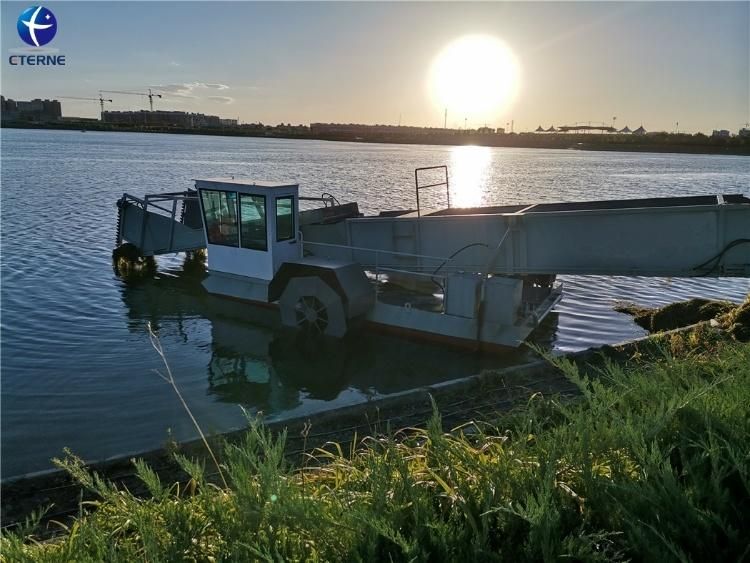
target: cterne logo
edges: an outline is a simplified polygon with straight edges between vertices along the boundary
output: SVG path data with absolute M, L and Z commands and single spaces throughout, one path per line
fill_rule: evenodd
M 56 34 L 57 28 L 57 22 L 53 13 L 48 9 L 42 6 L 31 6 L 21 13 L 18 19 L 17 26 L 19 35 L 23 41 L 29 45 L 36 47 L 40 47 L 51 42 Z
M 19 36 L 26 44 L 32 46 L 18 49 L 11 49 L 8 61 L 11 66 L 66 66 L 66 55 L 59 54 L 59 49 L 42 48 L 52 41 L 57 31 L 57 21 L 53 13 L 48 9 L 42 6 L 31 6 L 21 13 L 17 22 L 17 28 Z

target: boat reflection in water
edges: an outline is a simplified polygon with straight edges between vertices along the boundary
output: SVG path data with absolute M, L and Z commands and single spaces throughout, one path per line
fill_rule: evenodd
M 206 368 L 209 394 L 217 401 L 243 405 L 251 411 L 262 411 L 269 415 L 281 415 L 313 401 L 334 402 L 338 407 L 345 390 L 362 399 L 381 396 L 475 374 L 484 369 L 500 368 L 525 362 L 533 357 L 527 348 L 511 349 L 505 354 L 485 355 L 437 344 L 414 341 L 357 327 L 340 340 L 283 328 L 280 324 L 278 311 L 208 294 L 199 283 L 206 273 L 201 264 L 187 261 L 182 268 L 160 268 L 157 277 L 123 285 L 122 293 L 131 332 L 143 332 L 148 321 L 158 334 L 179 335 L 179 339 L 188 342 L 189 330 L 185 327 L 197 319 L 210 322 L 210 359 Z M 554 338 L 555 314 L 538 329 L 539 336 L 533 340 L 544 345 Z

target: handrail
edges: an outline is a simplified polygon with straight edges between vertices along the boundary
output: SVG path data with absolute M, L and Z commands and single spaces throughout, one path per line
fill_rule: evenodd
M 450 209 L 450 193 L 448 171 L 447 165 L 441 165 L 437 166 L 415 168 L 415 184 L 417 208 L 418 217 L 421 217 L 421 212 L 419 196 L 419 191 L 423 189 L 431 188 L 445 185 L 446 188 L 447 202 L 448 209 Z M 433 184 L 419 186 L 419 172 L 429 170 L 435 170 L 437 169 L 443 169 L 445 174 L 445 181 Z
M 189 196 L 182 194 L 168 195 L 164 196 L 164 194 L 159 194 L 157 195 L 147 195 L 146 198 L 149 201 L 183 201 L 195 199 L 197 200 L 197 196 Z
M 435 274 L 428 272 L 415 272 L 415 271 L 399 269 L 395 268 L 381 267 L 380 270 L 382 272 L 387 272 L 402 273 L 410 275 L 417 277 L 425 277 L 434 280 L 435 278 L 444 279 L 448 276 L 439 274 Z
M 393 251 L 388 250 L 344 245 L 311 241 L 305 241 L 304 244 L 330 247 L 348 250 L 362 251 L 380 253 L 401 256 L 427 259 L 432 260 L 450 261 L 450 258 L 432 256 Z
M 149 200 L 146 200 L 148 206 L 149 206 L 168 213 L 172 212 L 170 210 L 160 206 L 153 202 Z M 173 200 L 173 207 L 176 203 L 176 200 Z M 169 200 L 165 200 L 163 201 L 167 201 Z
M 370 252 L 374 253 L 374 270 L 376 283 L 380 280 L 380 276 L 381 272 L 389 272 L 402 274 L 406 276 L 428 278 L 440 286 L 440 284 L 435 281 L 435 277 L 445 281 L 446 276 L 437 274 L 434 272 L 425 272 L 393 267 L 389 264 L 383 265 L 380 260 L 380 254 L 388 254 L 392 255 L 439 261 L 444 264 L 451 262 L 451 258 L 429 256 L 402 252 L 351 246 L 329 243 L 323 243 L 310 241 L 306 241 L 302 244 L 313 245 L 362 252 Z M 377 290 L 376 292 L 376 301 L 377 299 Z
M 333 207 L 339 205 L 341 205 L 335 197 L 331 194 L 327 192 L 323 192 L 320 197 L 306 196 L 298 196 L 298 201 L 318 201 L 323 202 L 325 207 Z
M 135 203 L 143 207 L 147 205 L 146 201 L 142 199 L 127 193 L 124 193 L 121 199 L 121 201 L 126 201 L 131 200 Z
M 151 206 L 171 214 L 171 210 L 158 205 L 154 202 L 161 202 L 170 201 L 174 203 L 178 201 L 188 200 L 197 198 L 197 194 L 193 195 L 188 192 L 171 192 L 173 193 L 152 194 L 148 194 L 141 198 L 132 195 L 128 193 L 123 193 L 121 200 L 127 202 L 129 201 L 134 203 L 145 209 Z
M 361 252 L 370 252 L 375 253 L 375 265 L 381 269 L 397 265 L 398 264 L 380 263 L 379 254 L 386 254 L 441 262 L 440 269 L 450 269 L 450 264 L 455 261 L 455 257 L 440 257 L 379 249 L 377 249 L 311 241 L 307 241 L 299 240 L 304 245 L 314 245 Z M 461 270 L 466 271 L 474 271 L 481 273 L 488 269 L 488 262 L 478 264 L 461 264 Z M 425 273 L 429 273 L 430 266 L 425 265 L 421 266 L 415 265 L 409 270 L 400 270 L 417 273 L 421 270 L 425 270 Z M 431 275 L 439 277 L 443 275 L 436 270 L 431 272 Z
M 157 198 L 172 199 L 176 196 L 182 196 L 189 199 L 192 198 L 197 198 L 198 194 L 197 190 L 185 190 L 187 191 L 175 192 L 167 192 L 155 194 L 148 194 L 144 197 L 149 198 Z M 177 197 L 178 200 L 182 198 Z

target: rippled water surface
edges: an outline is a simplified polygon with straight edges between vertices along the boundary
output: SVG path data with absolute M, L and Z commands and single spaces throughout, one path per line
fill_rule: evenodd
M 257 322 L 257 310 L 205 295 L 196 276 L 183 272 L 181 256 L 161 259 L 157 278 L 135 287 L 127 286 L 112 274 L 110 255 L 115 238 L 116 200 L 126 191 L 135 195 L 187 189 L 192 178 L 233 175 L 299 183 L 303 196 L 331 192 L 341 200 L 358 201 L 363 212 L 414 206 L 413 168 L 446 163 L 450 165 L 453 200 L 458 206 L 660 196 L 750 192 L 750 159 L 746 157 L 360 144 L 148 134 L 15 130 L 2 129 L 2 477 L 49 468 L 49 460 L 67 446 L 87 458 L 96 459 L 160 446 L 170 435 L 179 439 L 194 436 L 189 422 L 169 387 L 152 372 L 162 367 L 145 331 L 148 321 L 157 329 L 171 366 L 190 405 L 208 431 L 221 431 L 244 424 L 239 405 L 277 417 L 308 413 L 520 361 L 527 357 L 524 351 L 505 357 L 485 357 L 373 334 L 314 351 Z M 629 317 L 612 311 L 613 302 L 624 300 L 652 306 L 701 295 L 740 301 L 750 289 L 748 280 L 664 279 L 565 276 L 565 298 L 532 338 L 544 345 L 567 351 L 626 340 L 644 334 Z

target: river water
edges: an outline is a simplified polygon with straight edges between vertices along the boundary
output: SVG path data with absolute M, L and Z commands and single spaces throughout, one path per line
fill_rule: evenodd
M 86 459 L 96 459 L 160 446 L 169 438 L 184 439 L 195 435 L 171 388 L 153 372 L 164 367 L 149 341 L 145 326 L 150 322 L 156 329 L 181 390 L 204 429 L 215 433 L 243 425 L 242 407 L 275 418 L 305 414 L 528 359 L 525 350 L 502 357 L 487 357 L 370 333 L 323 350 L 312 350 L 254 321 L 256 310 L 204 295 L 197 276 L 182 270 L 182 257 L 161 258 L 156 279 L 128 287 L 111 272 L 111 253 L 115 238 L 116 200 L 126 191 L 135 195 L 187 189 L 192 178 L 234 175 L 299 183 L 302 196 L 331 192 L 342 201 L 358 201 L 364 213 L 414 206 L 413 169 L 446 163 L 451 171 L 452 203 L 462 206 L 701 194 L 750 193 L 750 157 L 464 147 L 388 145 L 176 135 L 3 129 L 1 202 L 2 330 L 2 478 L 52 467 L 49 460 L 68 446 Z M 612 311 L 613 303 L 624 300 L 648 306 L 699 296 L 740 300 L 750 291 L 748 279 L 664 279 L 564 276 L 565 297 L 531 339 L 544 346 L 567 352 L 644 335 L 628 316 Z

